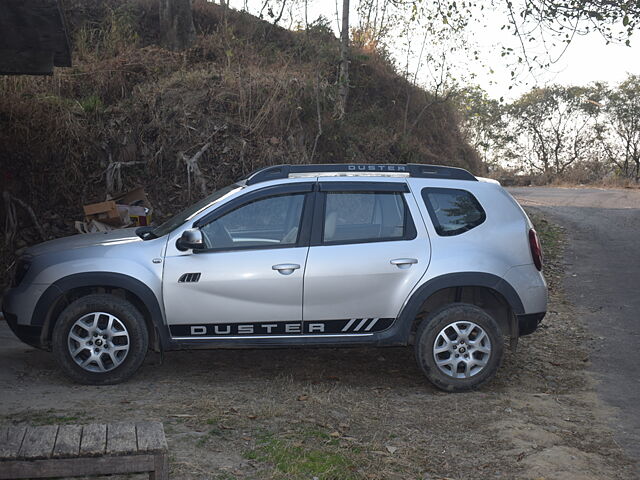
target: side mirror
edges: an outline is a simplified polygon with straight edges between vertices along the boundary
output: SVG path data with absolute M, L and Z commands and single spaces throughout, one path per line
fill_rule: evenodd
M 184 231 L 181 236 L 176 242 L 176 248 L 181 251 L 204 249 L 205 247 L 203 240 L 202 232 L 197 228 L 192 228 Z

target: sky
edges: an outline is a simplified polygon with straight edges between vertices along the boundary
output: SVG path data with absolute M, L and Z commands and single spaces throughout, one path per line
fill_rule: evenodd
M 622 81 L 628 73 L 640 75 L 640 36 L 632 39 L 631 48 L 618 44 L 607 44 L 599 34 L 591 34 L 584 37 L 577 37 L 566 54 L 554 68 L 557 73 L 551 76 L 557 83 L 568 84 L 582 84 L 600 80 L 615 83 Z
M 467 56 L 459 55 L 451 61 L 451 72 L 454 77 L 460 79 L 461 84 L 472 82 L 481 86 L 494 98 L 514 99 L 534 86 L 541 86 L 554 83 L 565 85 L 584 85 L 597 81 L 601 81 L 614 84 L 624 80 L 628 73 L 640 75 L 640 35 L 631 38 L 631 47 L 619 44 L 607 44 L 599 33 L 593 33 L 583 36 L 576 36 L 563 56 L 547 70 L 536 69 L 534 76 L 521 75 L 516 83 L 512 82 L 510 71 L 514 68 L 499 55 L 501 45 L 517 48 L 518 43 L 514 36 L 500 29 L 503 18 L 489 16 L 485 20 L 472 26 L 467 34 L 469 39 L 477 45 L 480 52 L 480 61 L 470 60 Z M 331 20 L 337 35 L 336 2 L 341 6 L 342 2 L 327 0 L 308 0 L 308 14 L 310 22 L 322 15 Z M 241 9 L 246 4 L 250 12 L 256 14 L 263 4 L 263 0 L 231 0 L 231 8 Z M 429 87 L 431 80 L 429 68 L 422 66 L 418 70 L 417 83 Z M 410 62 L 409 70 L 415 72 L 418 62 L 416 53 Z M 416 31 L 415 38 L 411 39 L 414 45 L 420 45 L 422 41 L 422 34 Z M 402 57 L 401 46 L 392 46 L 391 51 L 398 58 Z M 302 19 L 302 2 L 292 13 Z M 296 22 L 284 17 L 280 24 L 285 27 Z M 358 1 L 352 0 L 352 19 L 355 18 L 354 6 Z M 491 66 L 492 73 L 487 65 Z

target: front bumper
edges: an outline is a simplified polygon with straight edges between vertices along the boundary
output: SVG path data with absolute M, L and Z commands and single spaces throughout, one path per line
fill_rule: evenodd
M 542 321 L 547 312 L 540 312 L 540 313 L 517 315 L 519 332 L 519 336 L 523 336 L 528 335 L 534 332 Z
M 45 287 L 41 285 L 21 285 L 6 291 L 2 299 L 2 311 L 5 319 L 12 332 L 23 342 L 38 348 L 42 348 L 41 335 L 42 325 L 32 325 L 34 308 Z
M 3 310 L 3 315 L 11 331 L 23 342 L 37 348 L 42 348 L 41 341 L 41 337 L 42 327 L 19 325 L 17 320 L 17 316 L 8 312 Z

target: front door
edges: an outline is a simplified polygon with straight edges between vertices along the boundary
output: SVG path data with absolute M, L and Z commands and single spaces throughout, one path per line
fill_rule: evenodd
M 241 196 L 230 210 L 228 204 L 221 215 L 214 215 L 199 227 L 202 232 L 206 248 L 196 252 L 181 252 L 170 242 L 166 254 L 163 283 L 165 310 L 172 337 L 183 339 L 229 338 L 301 334 L 303 278 L 308 250 L 308 227 L 303 220 L 311 198 L 311 184 L 301 184 L 283 191 L 269 187 L 262 193 L 254 192 L 243 201 Z
M 405 183 L 341 182 L 320 182 L 320 192 L 315 214 L 321 221 L 314 220 L 314 228 L 305 277 L 303 317 L 305 332 L 347 335 L 358 334 L 369 334 L 385 330 L 392 325 L 408 295 L 427 269 L 430 258 L 430 246 L 418 208 Z

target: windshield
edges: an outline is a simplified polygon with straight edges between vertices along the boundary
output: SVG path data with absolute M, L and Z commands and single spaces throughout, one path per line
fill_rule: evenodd
M 205 209 L 221 200 L 225 197 L 233 193 L 237 190 L 244 187 L 237 183 L 218 190 L 181 212 L 177 214 L 156 228 L 151 232 L 155 239 L 171 232 L 196 215 Z

